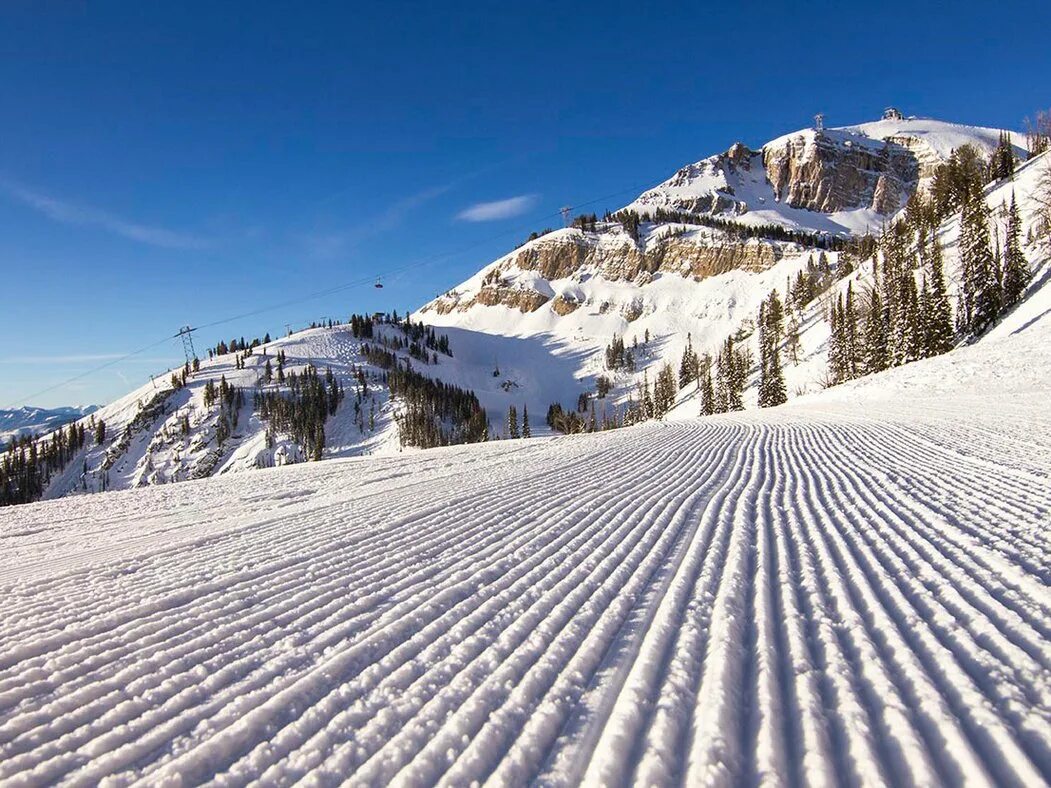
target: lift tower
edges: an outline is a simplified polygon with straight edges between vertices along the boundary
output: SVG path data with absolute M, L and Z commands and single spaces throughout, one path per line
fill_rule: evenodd
M 187 364 L 191 363 L 196 356 L 192 338 L 192 332 L 196 330 L 188 325 L 181 327 L 175 337 L 181 338 L 183 346 L 185 358 Z

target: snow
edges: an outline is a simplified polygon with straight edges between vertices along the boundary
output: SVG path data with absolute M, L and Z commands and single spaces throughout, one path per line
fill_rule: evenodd
M 0 782 L 16 784 L 354 783 L 359 784 L 651 784 L 1044 784 L 1051 776 L 1051 544 L 1046 526 L 1051 514 L 1050 332 L 1045 321 L 1021 331 L 773 409 L 639 427 L 585 436 L 496 442 L 400 455 L 342 459 L 14 507 L 0 511 L 0 599 Z
M 689 177 L 684 180 L 679 175 L 645 192 L 626 207 L 647 215 L 658 206 L 673 209 L 679 205 L 717 192 L 735 202 L 739 207 L 723 215 L 737 223 L 748 226 L 776 225 L 792 229 L 846 236 L 876 231 L 887 218 L 873 209 L 862 207 L 826 213 L 794 207 L 781 201 L 766 176 L 761 152 L 750 155 L 747 167 L 729 167 L 716 156 L 689 166 Z M 812 144 L 814 131 L 803 130 L 779 139 L 800 138 Z M 860 140 L 872 145 L 874 141 L 860 136 L 840 134 L 843 139 Z M 825 134 L 836 136 L 836 131 Z
M 888 119 L 842 127 L 837 130 L 860 135 L 873 139 L 885 140 L 891 138 L 912 137 L 923 141 L 943 159 L 947 159 L 951 152 L 965 144 L 975 145 L 986 156 L 996 149 L 999 142 L 1000 129 L 972 126 L 924 118 L 911 117 L 898 120 Z M 1007 131 L 1019 157 L 1026 158 L 1025 136 L 1017 132 Z
M 0 447 L 4 446 L 14 438 L 28 435 L 48 433 L 65 424 L 77 420 L 98 410 L 98 406 L 66 406 L 49 409 L 27 406 L 9 410 L 0 410 Z
M 828 333 L 819 298 L 804 313 L 800 364 L 785 364 L 790 404 L 698 419 L 694 391 L 683 392 L 668 420 L 609 432 L 400 452 L 389 394 L 376 385 L 377 429 L 359 430 L 345 402 L 326 425 L 328 462 L 268 467 L 297 450 L 285 440 L 270 450 L 249 404 L 232 439 L 213 457 L 214 416 L 200 402 L 207 380 L 254 385 L 266 360 L 261 348 L 237 371 L 232 354 L 204 363 L 188 387 L 173 392 L 159 379 L 98 412 L 112 431 L 105 447 L 91 447 L 51 484 L 50 497 L 71 492 L 154 395 L 165 399 L 116 460 L 113 491 L 0 509 L 0 784 L 493 784 L 956 784 L 1041 785 L 1051 780 L 1051 346 L 1051 245 L 1027 238 L 1035 226 L 1033 192 L 1045 155 L 985 194 L 1002 238 L 1002 202 L 1018 196 L 1034 280 L 1025 299 L 977 343 L 822 391 Z M 446 325 L 454 355 L 420 370 L 476 391 L 498 429 L 508 404 L 528 404 L 537 433 L 549 401 L 569 404 L 604 371 L 601 350 L 615 332 L 640 339 L 640 368 L 678 360 L 688 331 L 701 351 L 754 319 L 760 301 L 806 264 L 807 250 L 795 248 L 764 272 L 733 271 L 698 281 L 664 273 L 645 283 L 610 281 L 593 273 L 548 283 L 531 272 L 509 272 L 510 285 L 572 295 L 582 306 L 566 316 L 487 306 L 425 318 Z M 290 370 L 329 365 L 342 381 L 365 359 L 346 327 L 298 332 L 264 348 L 270 360 L 283 349 Z M 949 279 L 958 277 L 955 219 L 940 228 Z M 214 477 L 175 484 L 208 457 Z M 864 264 L 831 292 L 872 282 Z M 899 134 L 911 119 L 864 130 L 866 135 Z M 192 419 L 189 437 L 174 429 L 184 414 Z M 619 308 L 630 302 L 640 313 L 630 322 Z M 492 265 L 460 288 L 475 289 Z M 622 397 L 635 378 L 617 379 Z
M 51 480 L 45 492 L 45 498 L 174 482 L 210 475 L 254 471 L 259 468 L 304 461 L 302 449 L 287 436 L 279 435 L 272 449 L 266 445 L 267 424 L 254 411 L 252 396 L 258 386 L 267 391 L 278 385 L 261 383 L 267 360 L 276 371 L 277 352 L 286 354 L 286 372 L 300 373 L 312 363 L 322 375 L 329 368 L 346 389 L 347 396 L 325 425 L 325 459 L 401 453 L 395 403 L 379 377 L 384 371 L 368 363 L 362 352 L 362 343 L 377 345 L 381 336 L 406 338 L 399 328 L 388 325 L 376 326 L 376 340 L 354 338 L 348 325 L 302 330 L 256 348 L 244 361 L 244 369 L 236 369 L 234 352 L 202 361 L 200 370 L 191 375 L 186 386 L 172 390 L 169 371 L 93 414 L 106 423 L 107 438 L 100 446 L 89 436 L 88 445 Z M 449 336 L 453 357 L 438 353 L 438 364 L 424 364 L 400 350 L 397 356 L 425 375 L 475 391 L 497 435 L 503 432 L 509 405 L 528 408 L 534 435 L 548 432 L 544 419 L 548 405 L 554 401 L 574 402 L 585 385 L 578 381 L 579 351 L 558 343 L 483 335 L 476 331 L 456 327 L 440 330 Z M 245 401 L 232 436 L 220 446 L 216 434 L 218 407 L 204 405 L 204 389 L 209 382 L 217 385 L 224 376 L 228 383 L 244 388 Z M 354 409 L 357 368 L 370 375 L 368 396 L 362 403 L 364 428 L 358 423 Z M 152 412 L 150 403 L 157 403 L 154 414 L 143 421 L 140 414 Z M 375 428 L 368 426 L 370 411 L 375 408 Z M 190 431 L 183 434 L 183 417 L 189 419 Z M 121 438 L 131 425 L 131 436 L 126 441 Z
M 796 208 L 781 201 L 767 178 L 763 163 L 764 153 L 785 147 L 790 142 L 802 145 L 804 160 L 812 153 L 818 132 L 811 128 L 788 133 L 766 143 L 760 151 L 745 156 L 735 163 L 720 154 L 687 166 L 671 178 L 644 193 L 627 207 L 645 213 L 657 207 L 671 208 L 716 194 L 735 204 L 732 209 L 719 212 L 739 223 L 752 226 L 773 224 L 796 230 L 805 230 L 840 235 L 876 233 L 889 218 L 870 208 L 859 207 L 827 213 Z M 880 151 L 888 140 L 913 147 L 920 162 L 931 163 L 947 160 L 952 151 L 966 144 L 975 145 L 986 157 L 997 147 L 1001 130 L 959 124 L 924 118 L 907 118 L 899 120 L 883 120 L 822 130 L 822 137 L 841 147 L 858 146 Z M 1019 157 L 1025 159 L 1025 138 L 1016 132 L 1008 132 Z

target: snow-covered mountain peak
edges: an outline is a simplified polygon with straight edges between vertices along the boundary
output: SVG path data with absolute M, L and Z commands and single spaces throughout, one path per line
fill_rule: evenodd
M 720 216 L 751 226 L 772 224 L 796 230 L 853 234 L 877 228 L 902 207 L 913 192 L 926 189 L 935 167 L 948 159 L 953 151 L 968 143 L 987 156 L 999 143 L 1001 130 L 922 118 L 889 117 L 884 119 L 828 129 L 805 128 L 782 135 L 754 150 L 739 141 L 724 152 L 684 166 L 666 181 L 644 192 L 627 207 L 649 217 L 658 209 Z M 1008 132 L 1019 156 L 1024 152 L 1021 135 Z

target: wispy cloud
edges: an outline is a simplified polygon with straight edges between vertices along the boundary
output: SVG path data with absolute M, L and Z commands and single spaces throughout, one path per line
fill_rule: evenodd
M 456 184 L 455 182 L 431 187 L 409 195 L 391 204 L 379 213 L 360 223 L 335 231 L 314 231 L 301 236 L 302 242 L 313 256 L 321 258 L 331 258 L 339 256 L 366 240 L 394 230 L 402 224 L 414 210 L 450 191 Z
M 160 247 L 187 249 L 196 249 L 208 247 L 211 242 L 202 238 L 162 228 L 136 223 L 95 208 L 65 202 L 12 182 L 0 180 L 0 189 L 10 197 L 55 221 L 70 225 L 96 227 L 131 240 Z
M 457 215 L 457 219 L 473 222 L 480 222 L 500 220 L 509 218 L 523 214 L 535 206 L 538 200 L 538 196 L 533 194 L 527 194 L 496 201 L 477 203 L 468 207 Z
M 110 361 L 122 358 L 128 354 L 124 353 L 101 353 L 99 354 L 43 355 L 19 356 L 0 358 L 0 364 L 23 364 L 27 365 L 40 364 L 44 365 L 53 364 L 77 364 Z M 139 356 L 129 358 L 127 363 L 169 363 L 171 358 L 148 358 Z

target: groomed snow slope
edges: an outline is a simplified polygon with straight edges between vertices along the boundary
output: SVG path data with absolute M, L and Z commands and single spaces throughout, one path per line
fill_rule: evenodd
M 5 784 L 196 783 L 332 784 L 349 778 L 356 784 L 569 784 L 1044 784 L 1051 776 L 1051 431 L 1048 336 L 1042 328 L 956 352 L 966 371 L 949 390 L 891 400 L 841 388 L 793 406 L 553 440 L 507 441 L 400 456 L 342 460 L 17 507 L 0 511 L 0 782 Z M 896 376 L 952 374 L 944 357 L 892 371 Z M 1003 374 L 1019 357 L 1038 374 Z

